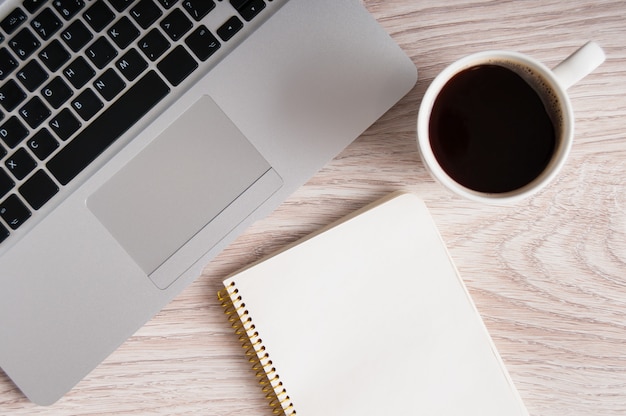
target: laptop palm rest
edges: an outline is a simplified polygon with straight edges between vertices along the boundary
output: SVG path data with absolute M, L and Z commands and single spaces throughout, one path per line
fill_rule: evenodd
M 266 161 L 209 96 L 203 96 L 125 166 L 88 198 L 87 205 L 92 212 L 140 267 L 161 290 L 167 287 L 191 264 L 209 250 L 240 222 L 249 215 L 281 186 L 282 180 Z M 186 243 L 193 239 L 200 240 L 186 248 Z

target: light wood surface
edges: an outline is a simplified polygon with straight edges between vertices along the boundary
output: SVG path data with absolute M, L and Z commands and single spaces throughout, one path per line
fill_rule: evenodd
M 30 404 L 0 371 L 0 414 L 56 415 L 103 414 L 177 414 L 247 416 L 271 414 L 236 339 L 225 320 L 215 295 L 225 275 L 398 188 L 415 191 L 425 200 L 531 415 L 626 415 L 626 1 L 583 0 L 491 1 L 465 0 L 365 0 L 368 9 L 413 59 L 421 74 L 417 85 L 404 99 L 267 218 L 257 223 L 213 261 L 195 282 L 60 401 L 50 408 Z M 553 184 L 532 199 L 507 207 L 486 206 L 452 196 L 429 177 L 419 158 L 414 137 L 417 111 L 423 93 L 434 76 L 448 64 L 466 54 L 488 49 L 504 49 L 527 53 L 552 67 L 588 40 L 596 40 L 605 50 L 608 60 L 592 74 L 569 90 L 576 117 L 575 145 L 564 171 Z

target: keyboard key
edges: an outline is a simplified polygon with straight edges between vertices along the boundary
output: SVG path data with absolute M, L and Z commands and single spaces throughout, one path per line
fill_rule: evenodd
M 6 48 L 0 48 L 0 81 L 5 79 L 9 74 L 19 66 L 19 63 Z
M 16 147 L 22 140 L 26 138 L 29 132 L 28 130 L 16 116 L 11 116 L 0 128 L 0 136 L 7 145 L 11 148 Z
M 76 117 L 72 114 L 70 110 L 65 108 L 59 113 L 53 117 L 49 123 L 50 127 L 61 140 L 65 141 L 71 137 L 81 126 L 81 124 Z
M 170 46 L 170 44 L 164 36 L 160 32 L 158 29 L 154 28 L 145 36 L 140 40 L 139 39 L 138 45 L 141 51 L 145 54 L 147 58 L 153 61 L 157 60 Z
M 11 229 L 15 230 L 21 226 L 31 215 L 30 211 L 17 196 L 13 194 L 0 204 L 0 215 L 9 226 Z
M 245 3 L 245 5 L 237 9 L 240 14 L 245 20 L 249 22 L 261 12 L 266 6 L 264 0 L 250 0 Z M 232 4 L 233 0 L 231 0 Z
M 13 175 L 16 179 L 20 180 L 26 177 L 37 166 L 37 162 L 32 158 L 24 148 L 20 148 L 4 162 L 7 168 Z
M 102 0 L 97 0 L 87 11 L 82 14 L 84 18 L 93 29 L 94 31 L 99 32 L 103 30 L 108 24 L 112 22 L 115 17 L 114 13 L 111 10 Z
M 132 23 L 128 17 L 124 16 L 113 25 L 109 28 L 108 33 L 110 37 L 120 49 L 124 49 L 134 41 L 138 37 L 140 33 L 136 26 Z
M 194 20 L 199 21 L 217 6 L 213 0 L 185 0 L 183 3 L 183 7 L 190 15 Z
M 230 17 L 217 31 L 218 36 L 224 41 L 230 40 L 239 30 L 243 28 L 243 24 L 239 18 L 235 16 Z
M 178 0 L 158 0 L 161 5 L 166 9 L 170 9 Z
M 203 25 L 201 25 L 186 38 L 185 42 L 199 60 L 205 61 L 219 49 L 221 45 L 217 38 Z
M 198 64 L 195 60 L 185 49 L 182 45 L 179 45 L 156 66 L 172 85 L 177 86 L 195 70 L 198 66 Z
M 109 42 L 106 38 L 100 37 L 91 45 L 86 49 L 85 53 L 96 67 L 99 69 L 103 68 L 117 56 L 117 51 Z
M 135 80 L 148 66 L 147 62 L 143 58 L 135 49 L 130 49 L 127 53 L 120 58 L 116 63 L 116 65 L 125 78 L 129 81 Z
M 7 193 L 11 191 L 15 185 L 15 183 L 11 177 L 2 169 L 0 169 L 0 198 L 7 194 Z
M 31 21 L 31 26 L 38 34 L 43 40 L 47 40 L 62 27 L 62 23 L 50 8 L 46 8 L 36 17 Z
M 0 87 L 0 103 L 8 113 L 13 110 L 27 97 L 25 93 L 13 79 L 11 79 Z
M 4 241 L 5 239 L 9 237 L 10 233 L 1 223 L 0 226 L 0 243 Z
M 231 5 L 236 9 L 238 10 L 244 6 L 245 4 L 249 2 L 249 0 L 230 0 Z
M 61 36 L 65 42 L 70 48 L 72 51 L 77 52 L 85 46 L 93 37 L 93 35 L 89 29 L 80 20 L 76 20 L 65 30 L 61 34 Z
M 160 22 L 160 24 L 163 29 L 170 38 L 174 41 L 181 39 L 183 35 L 187 33 L 193 26 L 192 22 L 187 17 L 180 9 L 176 9 Z
M 131 87 L 116 101 L 61 150 L 47 163 L 47 167 L 56 179 L 64 186 L 68 183 L 95 159 L 169 93 L 170 89 L 155 71 L 150 71 L 135 84 Z
M 23 3 L 24 8 L 31 14 L 37 11 L 47 0 L 24 0 Z
M 60 146 L 58 142 L 47 129 L 44 128 L 38 132 L 29 139 L 27 143 L 27 147 L 34 153 L 36 157 L 43 161 L 45 159 Z
M 40 91 L 42 95 L 54 109 L 58 109 L 62 105 L 73 95 L 73 91 L 61 77 L 57 76 Z
M 39 170 L 21 186 L 18 188 L 19 192 L 34 210 L 38 210 L 56 194 L 59 190 L 58 186 L 43 170 Z
M 30 56 L 41 44 L 33 34 L 28 28 L 24 28 L 9 41 L 9 45 L 13 51 L 20 59 L 24 60 Z
M 27 18 L 26 14 L 19 8 L 16 8 L 5 18 L 0 22 L 0 27 L 9 35 L 16 31 L 17 29 Z
M 19 112 L 22 117 L 27 123 L 33 129 L 38 127 L 43 121 L 49 117 L 51 113 L 49 109 L 43 102 L 40 97 L 36 96 L 28 101 L 25 105 L 20 108 Z
M 39 63 L 35 60 L 32 60 L 27 64 L 16 74 L 17 78 L 28 91 L 32 92 L 38 88 L 49 77 L 48 72 L 43 69 Z
M 83 120 L 87 121 L 91 119 L 103 106 L 102 102 L 91 89 L 86 89 L 74 100 L 72 102 L 72 106 Z
M 122 78 L 117 75 L 115 69 L 109 68 L 94 81 L 93 86 L 100 94 L 105 100 L 110 101 L 118 94 L 121 92 L 126 85 Z
M 121 12 L 125 10 L 134 0 L 109 0 L 109 3 L 119 12 Z
M 138 4 L 133 7 L 130 12 L 131 15 L 140 26 L 144 29 L 146 29 L 154 23 L 162 14 L 160 8 L 151 0 L 140 0 Z
M 42 61 L 46 66 L 52 72 L 56 71 L 70 59 L 70 54 L 56 38 L 51 43 L 43 49 L 38 55 Z
M 83 57 L 79 56 L 63 70 L 65 76 L 76 89 L 82 88 L 89 80 L 95 76 L 95 72 Z
M 80 0 L 54 0 L 53 4 L 58 13 L 66 20 L 69 20 L 84 7 L 84 1 Z

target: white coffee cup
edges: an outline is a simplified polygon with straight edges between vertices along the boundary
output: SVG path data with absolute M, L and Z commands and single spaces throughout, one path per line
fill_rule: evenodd
M 603 51 L 595 42 L 589 42 L 571 55 L 552 70 L 531 57 L 519 53 L 504 51 L 490 51 L 477 53 L 458 60 L 449 66 L 437 76 L 427 90 L 422 100 L 417 121 L 417 139 L 419 152 L 427 169 L 434 178 L 454 193 L 472 200 L 488 203 L 502 204 L 515 202 L 534 194 L 551 182 L 563 167 L 572 146 L 574 131 L 574 117 L 571 104 L 566 90 L 598 67 L 606 59 Z M 555 144 L 547 164 L 534 179 L 514 189 L 494 192 L 473 189 L 460 183 L 459 179 L 454 179 L 443 167 L 435 155 L 431 141 L 430 128 L 431 117 L 435 103 L 444 88 L 453 77 L 468 69 L 484 65 L 501 65 L 518 74 L 530 85 L 545 105 L 555 107 L 553 113 L 559 116 L 550 116 L 559 120 L 551 120 L 559 126 L 555 128 Z

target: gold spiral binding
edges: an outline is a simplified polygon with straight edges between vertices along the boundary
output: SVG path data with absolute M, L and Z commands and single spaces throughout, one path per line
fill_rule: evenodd
M 296 412 L 293 405 L 267 352 L 247 310 L 244 302 L 233 281 L 229 286 L 219 291 L 217 295 L 226 315 L 242 346 L 256 376 L 258 382 L 271 408 L 274 415 L 285 416 L 295 416 Z

